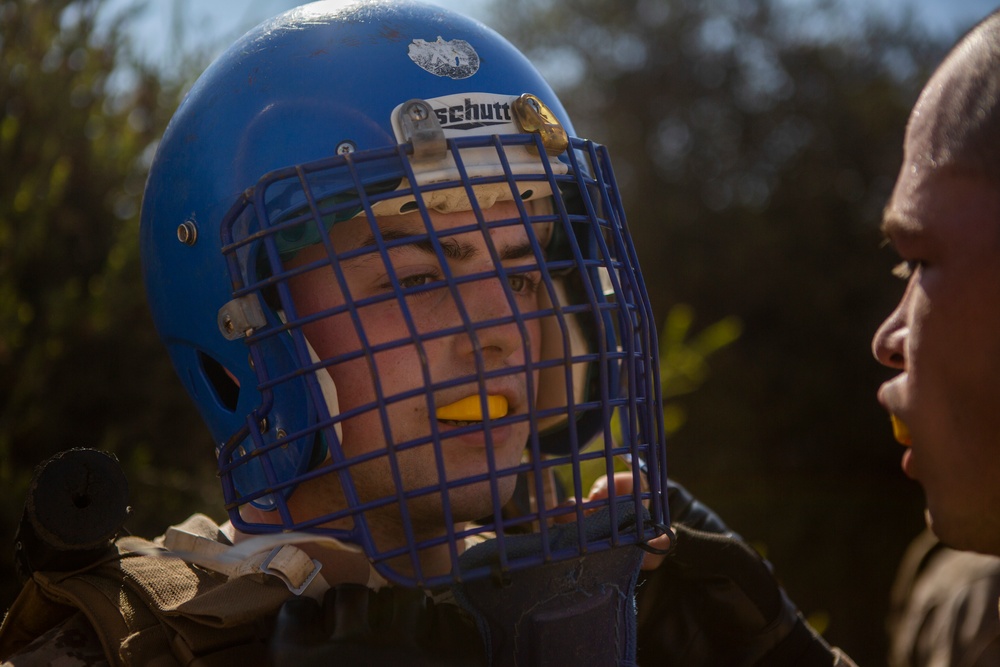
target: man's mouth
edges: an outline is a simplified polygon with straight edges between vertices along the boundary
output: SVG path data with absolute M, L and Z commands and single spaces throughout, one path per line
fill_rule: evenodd
M 462 426 L 483 421 L 482 402 L 480 395 L 474 394 L 439 408 L 436 412 L 436 419 L 452 426 Z M 486 400 L 486 406 L 489 419 L 496 419 L 506 416 L 508 412 L 508 401 L 503 395 L 487 395 Z

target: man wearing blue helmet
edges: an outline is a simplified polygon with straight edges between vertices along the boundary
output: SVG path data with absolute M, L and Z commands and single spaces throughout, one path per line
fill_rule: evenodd
M 25 664 L 52 650 L 67 660 L 66 637 L 114 664 L 225 664 L 268 661 L 299 665 L 364 659 L 382 664 L 635 664 L 635 659 L 716 665 L 721 654 L 745 664 L 832 665 L 837 657 L 803 622 L 758 557 L 743 550 L 736 567 L 713 556 L 719 536 L 687 531 L 671 563 L 696 563 L 742 581 L 722 594 L 684 586 L 684 571 L 646 574 L 635 611 L 640 567 L 657 568 L 669 539 L 668 497 L 677 521 L 728 536 L 725 526 L 678 487 L 667 488 L 655 328 L 607 153 L 603 146 L 576 137 L 562 105 L 531 64 L 503 38 L 480 24 L 431 5 L 404 1 L 309 4 L 262 24 L 233 45 L 197 81 L 171 121 L 152 164 L 143 201 L 141 247 L 146 286 L 156 327 L 186 388 L 212 432 L 229 521 L 221 527 L 198 514 L 154 542 L 122 537 L 99 563 L 72 574 L 35 571 L 4 628 L 0 646 L 20 650 L 12 664 Z M 722 653 L 702 628 L 706 623 L 739 629 Z M 711 618 L 684 613 L 719 598 L 731 613 Z

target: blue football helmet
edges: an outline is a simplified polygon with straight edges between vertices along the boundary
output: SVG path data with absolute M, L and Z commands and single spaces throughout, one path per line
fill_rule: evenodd
M 657 337 L 606 148 L 576 136 L 557 96 L 523 55 L 489 28 L 447 10 L 406 0 L 354 3 L 318 2 L 287 12 L 253 29 L 219 57 L 194 84 L 164 133 L 151 168 L 142 207 L 141 246 L 144 277 L 156 326 L 181 379 L 214 436 L 227 510 L 236 527 L 248 532 L 303 531 L 323 534 L 362 548 L 379 574 L 400 584 L 432 586 L 650 540 L 668 525 Z M 587 500 L 595 474 L 631 473 L 632 489 Z M 492 539 L 497 557 L 487 566 L 461 564 L 466 543 Z M 565 540 L 565 525 L 604 515 L 608 526 Z M 540 535 L 540 549 L 508 549 L 504 542 L 520 532 Z M 449 554 L 449 568 L 431 572 L 421 564 L 429 549 Z M 555 525 L 562 531 L 558 543 L 546 539 Z

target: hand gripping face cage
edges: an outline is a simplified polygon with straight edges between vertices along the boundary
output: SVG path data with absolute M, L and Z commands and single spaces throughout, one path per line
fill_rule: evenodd
M 184 382 L 214 434 L 227 509 L 235 525 L 246 532 L 301 531 L 323 534 L 361 547 L 380 575 L 399 583 L 432 586 L 647 541 L 666 523 L 666 483 L 655 330 L 606 151 L 599 145 L 573 137 L 552 92 L 532 78 L 538 95 L 466 93 L 452 81 L 427 86 L 434 96 L 397 98 L 390 118 L 396 142 L 342 142 L 326 157 L 277 163 L 212 224 L 218 195 L 195 197 L 206 183 L 170 140 L 198 134 L 177 130 L 161 144 L 143 207 L 144 266 L 155 318 Z M 423 6 L 395 2 L 419 34 L 448 29 L 482 50 L 485 37 L 461 24 L 442 27 L 435 8 L 432 29 Z M 587 500 L 594 476 L 629 471 L 632 490 Z M 157 202 L 188 212 L 171 245 L 158 237 Z M 467 119 L 506 116 L 498 131 L 445 132 L 455 113 Z M 242 140 L 231 148 L 236 182 L 256 147 Z M 300 126 L 282 126 L 282 137 L 270 132 L 278 151 L 308 135 Z M 213 87 L 196 85 L 185 104 L 195 109 Z M 470 559 L 465 548 L 484 539 L 489 555 Z M 176 124 L 205 129 L 192 111 Z M 268 40 L 283 40 L 290 33 L 264 28 Z M 214 301 L 212 323 L 203 316 Z

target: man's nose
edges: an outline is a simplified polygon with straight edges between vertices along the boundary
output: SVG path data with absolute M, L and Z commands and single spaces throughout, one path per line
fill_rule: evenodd
M 503 277 L 492 276 L 468 283 L 460 291 L 465 324 L 469 331 L 468 335 L 462 337 L 460 353 L 473 354 L 480 350 L 485 362 L 502 361 L 521 352 L 529 342 L 526 322 L 514 296 L 504 289 Z
M 872 345 L 873 354 L 880 363 L 888 367 L 903 370 L 906 364 L 905 342 L 910 332 L 904 316 L 904 299 L 895 308 L 876 331 L 873 338 Z

